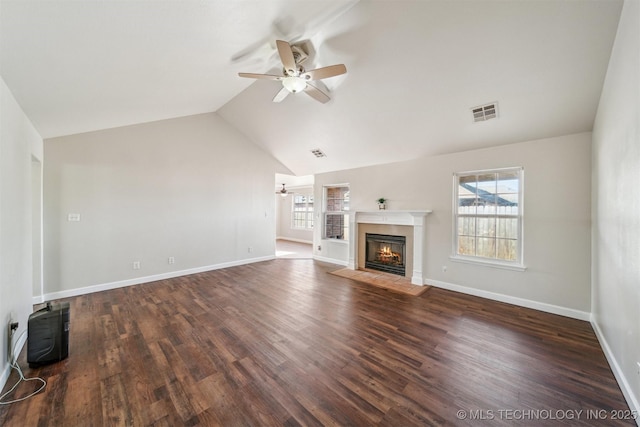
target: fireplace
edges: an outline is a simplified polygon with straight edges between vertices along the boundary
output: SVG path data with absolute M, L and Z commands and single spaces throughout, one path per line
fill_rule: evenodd
M 411 283 L 415 285 L 425 285 L 424 271 L 425 223 L 426 217 L 433 212 L 429 210 L 398 211 L 388 210 L 376 210 L 374 211 L 350 211 L 349 218 L 349 260 L 347 265 L 352 271 L 366 266 L 366 233 L 373 233 L 405 236 L 406 240 L 404 259 L 405 269 L 405 277 L 411 277 Z
M 365 268 L 367 268 L 390 273 L 405 276 L 405 263 L 406 237 L 402 236 L 389 235 L 366 233 L 366 249 Z

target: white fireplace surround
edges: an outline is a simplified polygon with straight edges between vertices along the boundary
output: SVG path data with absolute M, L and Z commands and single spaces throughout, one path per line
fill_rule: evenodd
M 376 211 L 357 211 L 352 213 L 349 218 L 350 223 L 349 240 L 349 257 L 348 268 L 355 270 L 359 268 L 358 263 L 358 242 L 359 238 L 358 229 L 358 224 L 404 225 L 413 227 L 413 266 L 411 278 L 411 283 L 417 285 L 424 285 L 424 277 L 423 273 L 425 236 L 425 217 L 433 211 L 429 210 L 395 211 L 380 210 Z

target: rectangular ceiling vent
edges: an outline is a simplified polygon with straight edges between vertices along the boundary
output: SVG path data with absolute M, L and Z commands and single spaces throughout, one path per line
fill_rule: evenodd
M 321 150 L 317 148 L 318 149 L 312 149 L 311 151 L 317 158 L 326 157 L 326 154 Z
M 498 116 L 497 102 L 493 103 L 471 108 L 474 122 L 479 122 L 486 121 L 492 119 L 499 117 Z

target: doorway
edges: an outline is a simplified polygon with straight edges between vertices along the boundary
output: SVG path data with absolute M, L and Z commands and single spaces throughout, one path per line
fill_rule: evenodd
M 314 175 L 298 176 L 279 174 L 275 174 L 275 201 L 276 258 L 284 258 L 311 259 L 313 255 L 314 224 L 315 220 L 314 201 Z

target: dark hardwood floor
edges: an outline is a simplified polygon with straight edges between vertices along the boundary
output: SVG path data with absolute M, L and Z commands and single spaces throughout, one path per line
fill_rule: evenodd
M 556 425 L 563 420 L 569 425 L 635 425 L 634 420 L 616 421 L 612 416 L 629 410 L 589 323 L 434 288 L 415 298 L 328 274 L 338 266 L 306 260 L 279 259 L 272 261 L 231 268 L 71 298 L 70 355 L 64 361 L 36 369 L 28 369 L 24 349 L 19 360 L 27 376 L 40 375 L 49 382 L 44 392 L 26 401 L 0 408 L 0 426 L 291 426 L 306 425 L 363 426 L 474 425 Z M 17 394 L 28 394 L 27 384 Z M 13 373 L 6 385 L 16 381 Z

